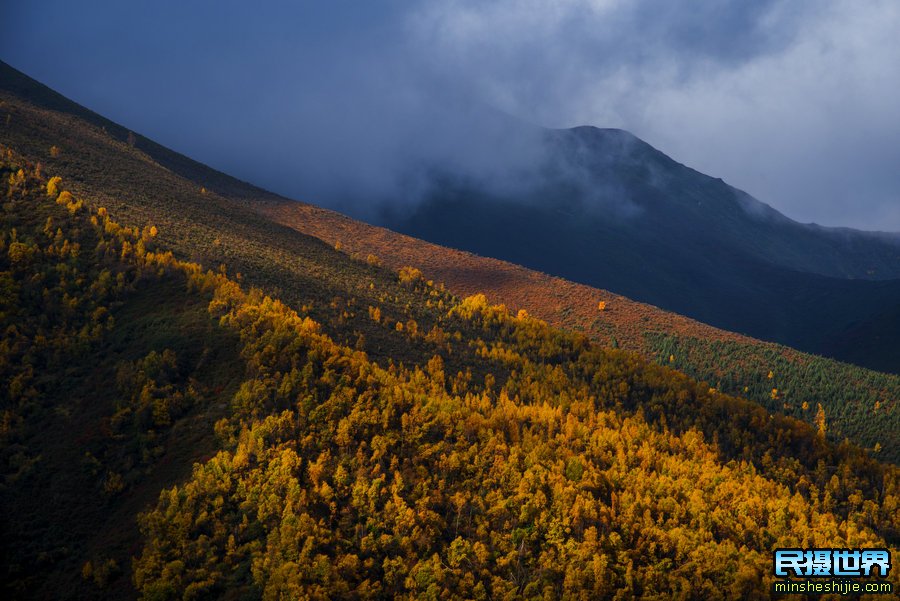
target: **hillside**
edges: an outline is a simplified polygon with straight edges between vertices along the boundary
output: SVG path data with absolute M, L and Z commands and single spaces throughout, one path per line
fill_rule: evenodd
M 385 265 L 395 269 L 414 264 L 429 278 L 446 284 L 451 291 L 462 296 L 484 292 L 491 300 L 516 309 L 522 308 L 553 325 L 589 335 L 592 339 L 638 352 L 648 359 L 676 368 L 726 393 L 747 397 L 772 410 L 812 422 L 819 402 L 824 406 L 838 440 L 846 436 L 871 449 L 878 443 L 882 459 L 897 461 L 900 430 L 897 402 L 900 397 L 900 378 L 828 359 L 716 328 L 604 290 L 578 284 L 506 262 L 440 246 L 357 221 L 319 207 L 290 201 L 260 203 L 260 210 L 277 221 L 336 245 L 346 252 L 360 256 L 375 252 Z
M 716 393 L 669 368 L 652 365 L 629 351 L 607 349 L 475 296 L 455 299 L 409 267 L 397 273 L 335 253 L 333 262 L 348 274 L 366 272 L 377 294 L 406 300 L 423 321 L 381 315 L 390 303 L 361 310 L 350 300 L 340 310 L 366 334 L 352 348 L 334 341 L 320 322 L 219 272 L 177 259 L 166 248 L 164 231 L 152 223 L 121 225 L 106 207 L 69 191 L 65 178 L 52 177 L 8 148 L 0 148 L 0 176 L 6 184 L 0 232 L 4 343 L 2 350 L 3 392 L 2 587 L 12 598 L 411 598 L 598 598 L 620 591 L 630 597 L 767 598 L 773 546 L 889 547 L 896 553 L 898 470 L 875 461 L 850 445 L 835 445 L 804 422 L 768 414 L 753 403 Z M 407 349 L 415 363 L 379 362 L 366 351 L 380 331 Z M 307 308 L 316 291 L 298 291 Z
M 402 322 L 412 318 L 430 330 L 434 320 L 412 302 L 406 289 L 383 292 L 390 278 L 362 261 L 347 261 L 345 253 L 334 250 L 336 241 L 363 260 L 370 254 L 394 269 L 413 264 L 460 296 L 485 292 L 493 302 L 524 309 L 556 326 L 582 331 L 601 342 L 639 351 L 647 358 L 672 365 L 726 393 L 746 396 L 769 409 L 813 422 L 818 404 L 822 404 L 829 422 L 829 436 L 838 441 L 846 437 L 866 448 L 881 447 L 879 458 L 900 461 L 900 411 L 900 379 L 775 346 L 719 330 L 645 304 L 498 261 L 453 251 L 354 221 L 322 209 L 282 199 L 180 156 L 83 108 L 0 63 L 1 140 L 65 178 L 72 189 L 133 223 L 156 223 L 162 240 L 179 257 L 214 266 L 225 264 L 229 272 L 296 307 L 305 308 L 336 341 L 353 346 L 362 337 L 371 358 L 424 365 L 423 356 L 393 331 L 367 330 L 366 308 L 372 306 Z M 712 353 L 702 340 L 734 343 L 727 353 Z M 671 344 L 682 344 L 686 352 L 670 352 Z M 598 311 L 599 301 L 607 301 L 607 311 Z
M 408 210 L 386 211 L 379 225 L 438 244 L 508 261 L 573 281 L 602 288 L 732 331 L 884 371 L 900 371 L 900 352 L 894 342 L 900 334 L 895 314 L 900 298 L 900 247 L 899 235 L 826 228 L 794 222 L 762 203 L 718 180 L 683 166 L 627 132 L 583 127 L 546 133 L 544 155 L 514 191 L 494 190 L 488 183 L 444 174 L 435 176 L 433 190 Z M 881 336 L 864 335 L 881 331 Z

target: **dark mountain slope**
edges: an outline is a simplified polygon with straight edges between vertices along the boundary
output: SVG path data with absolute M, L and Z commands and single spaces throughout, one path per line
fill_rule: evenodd
M 706 245 L 735 250 L 747 256 L 793 270 L 834 277 L 865 279 L 900 279 L 900 233 L 866 232 L 843 228 L 829 228 L 794 221 L 742 191 L 679 163 L 631 134 L 622 130 L 577 127 L 569 130 L 557 130 L 547 134 L 548 184 L 542 203 L 577 202 L 589 213 L 598 208 L 604 218 L 617 216 L 604 210 L 611 202 L 637 208 L 637 219 L 622 224 L 654 229 L 649 234 L 667 234 L 667 238 L 684 243 L 704 241 Z M 577 182 L 573 193 L 567 197 L 552 193 L 568 180 Z
M 597 286 L 734 331 L 894 372 L 900 368 L 896 322 L 882 322 L 884 313 L 900 305 L 900 281 L 894 279 L 900 272 L 900 248 L 892 235 L 828 229 L 798 224 L 722 182 L 684 167 L 624 131 L 587 128 L 548 133 L 548 159 L 532 185 L 514 195 L 486 195 L 473 183 L 447 178 L 426 201 L 409 214 L 386 216 L 387 226 L 436 243 L 514 262 L 571 280 Z M 869 340 L 864 350 L 852 344 L 854 330 L 884 329 L 880 340 Z

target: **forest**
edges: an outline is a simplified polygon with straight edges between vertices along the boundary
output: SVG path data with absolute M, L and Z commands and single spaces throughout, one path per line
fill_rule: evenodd
M 347 254 L 376 253 L 386 266 L 397 269 L 411 263 L 461 296 L 483 293 L 494 303 L 502 303 L 512 308 L 522 307 L 555 327 L 582 332 L 601 344 L 635 350 L 651 361 L 674 368 L 725 393 L 748 398 L 768 408 L 814 424 L 821 403 L 828 426 L 825 435 L 839 442 L 845 438 L 876 453 L 879 459 L 896 463 L 900 457 L 900 410 L 894 401 L 900 397 L 900 377 L 894 373 L 880 372 L 724 330 L 610 292 L 555 277 L 506 262 L 444 247 L 363 223 L 316 206 L 286 200 L 272 205 L 263 204 L 261 211 L 276 221 L 334 244 Z
M 726 340 L 705 340 L 688 336 L 678 337 L 651 333 L 647 338 L 647 344 L 656 354 L 657 362 L 671 366 L 692 377 L 705 380 L 718 390 L 750 399 L 770 410 L 815 423 L 818 415 L 825 420 L 827 435 L 834 440 L 848 439 L 868 449 L 881 460 L 896 463 L 900 460 L 900 409 L 896 406 L 900 395 L 900 380 L 895 376 L 816 356 L 803 357 L 791 349 L 777 345 L 748 345 Z
M 266 598 L 553 599 L 560 598 L 769 598 L 772 548 L 781 547 L 898 547 L 898 470 L 851 443 L 828 439 L 828 412 L 814 425 L 733 396 L 628 350 L 609 348 L 474 295 L 459 300 L 412 266 L 390 273 L 374 258 L 346 259 L 346 272 L 372 275 L 357 295 L 331 298 L 329 325 L 313 319 L 318 297 L 288 303 L 242 283 L 244 276 L 222 264 L 209 269 L 171 253 L 158 224 L 121 225 L 108 210 L 4 147 L 0 172 L 6 186 L 0 235 L 0 317 L 4 334 L 0 352 L 2 429 L 3 589 L 12 598 L 47 595 L 157 599 Z

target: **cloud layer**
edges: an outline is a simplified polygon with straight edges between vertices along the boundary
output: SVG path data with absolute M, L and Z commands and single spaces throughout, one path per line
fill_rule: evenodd
M 585 123 L 626 128 L 682 162 L 742 188 L 794 218 L 834 225 L 900 230 L 900 35 L 900 4 L 888 1 L 856 2 L 733 2 L 597 1 L 503 0 L 494 2 L 462 1 L 428 6 L 412 19 L 421 44 L 433 39 L 432 65 L 469 84 L 477 96 L 515 115 L 548 126 L 570 126 Z
M 688 4 L 656 0 L 494 0 L 266 3 L 264 10 L 236 2 L 201 0 L 181 4 L 99 2 L 75 5 L 63 0 L 38 0 L 13 5 L 0 28 L 0 57 L 98 111 L 212 165 L 288 195 L 317 202 L 409 201 L 421 195 L 423 180 L 415 176 L 417 165 L 439 163 L 475 179 L 497 182 L 534 161 L 535 142 L 517 120 L 548 127 L 589 124 L 627 129 L 680 161 L 741 188 L 798 220 L 900 232 L 900 32 L 900 5 L 890 0 L 767 0 L 758 2 L 699 0 Z

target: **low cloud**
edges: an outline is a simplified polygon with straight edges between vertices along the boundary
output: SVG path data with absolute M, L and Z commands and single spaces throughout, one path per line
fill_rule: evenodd
M 900 63 L 900 4 L 888 1 L 854 2 L 839 1 L 695 2 L 689 5 L 647 0 L 632 2 L 575 0 L 566 2 L 504 0 L 492 2 L 466 1 L 428 5 L 413 20 L 421 40 L 435 39 L 437 49 L 430 57 L 435 68 L 467 80 L 476 94 L 507 111 L 537 123 L 560 127 L 587 123 L 626 128 L 686 164 L 742 188 L 797 220 L 874 229 L 900 229 L 900 73 L 895 66 Z
M 271 3 L 263 10 L 228 0 L 181 3 L 176 10 L 153 3 L 102 2 L 80 6 L 64 0 L 37 0 L 11 6 L 0 39 L 0 56 L 84 104 L 189 155 L 288 196 L 370 215 L 381 202 L 405 207 L 428 195 L 433 168 L 505 194 L 534 183 L 531 168 L 546 158 L 539 127 L 559 128 L 586 124 L 627 129 L 679 161 L 735 185 L 798 220 L 900 232 L 900 39 L 900 5 L 892 0 L 764 0 L 759 2 L 700 0 L 687 4 L 656 0 L 474 0 L 301 3 Z

